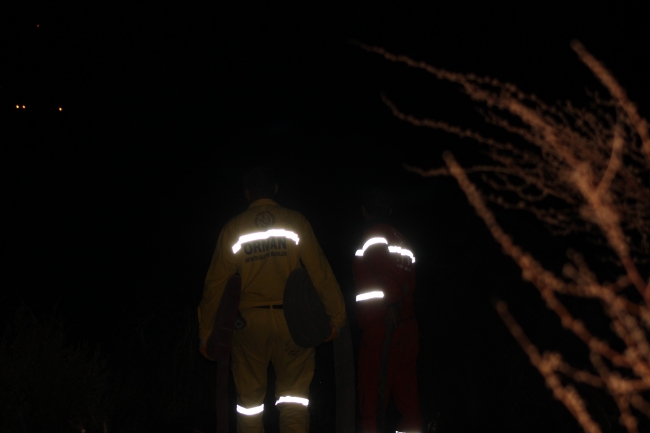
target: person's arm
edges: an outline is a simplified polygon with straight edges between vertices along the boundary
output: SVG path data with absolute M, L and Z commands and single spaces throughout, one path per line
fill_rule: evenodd
M 346 317 L 344 300 L 339 285 L 327 260 L 318 242 L 308 221 L 300 214 L 299 228 L 300 232 L 300 240 L 298 246 L 298 250 L 300 258 L 305 267 L 320 298 L 324 305 L 333 327 L 338 329 L 342 328 L 345 324 Z M 335 338 L 334 331 L 332 338 Z
M 198 308 L 199 328 L 199 336 L 200 340 L 207 340 L 212 332 L 215 316 L 222 296 L 228 280 L 236 273 L 237 267 L 235 256 L 232 250 L 232 240 L 231 231 L 228 224 L 221 232 L 217 243 L 205 281 L 204 287 L 203 296 Z

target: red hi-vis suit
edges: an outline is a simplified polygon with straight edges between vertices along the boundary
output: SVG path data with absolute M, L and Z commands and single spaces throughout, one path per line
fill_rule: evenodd
M 361 244 L 355 254 L 353 265 L 356 293 L 356 312 L 362 335 L 359 357 L 358 390 L 363 432 L 377 432 L 378 417 L 386 408 L 388 400 L 392 396 L 398 410 L 403 416 L 397 428 L 401 432 L 421 432 L 421 420 L 418 394 L 416 362 L 419 348 L 417 323 L 414 316 L 413 294 L 415 289 L 415 257 L 405 244 L 403 237 L 395 228 L 386 224 L 376 224 L 366 231 Z M 399 310 L 400 318 L 397 327 L 391 331 L 391 326 L 386 324 L 386 316 L 389 306 Z M 388 353 L 387 363 L 382 366 L 382 358 Z

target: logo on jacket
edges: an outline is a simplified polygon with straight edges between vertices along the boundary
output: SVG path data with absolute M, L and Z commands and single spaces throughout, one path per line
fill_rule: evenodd
M 274 215 L 268 211 L 264 211 L 259 213 L 255 216 L 255 225 L 260 228 L 267 228 L 274 225 L 275 219 Z

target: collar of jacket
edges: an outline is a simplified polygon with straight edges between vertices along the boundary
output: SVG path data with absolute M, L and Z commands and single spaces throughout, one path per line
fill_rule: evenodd
M 278 205 L 274 200 L 266 198 L 262 198 L 264 199 L 259 199 L 254 201 L 248 206 L 248 210 L 254 207 L 265 205 Z

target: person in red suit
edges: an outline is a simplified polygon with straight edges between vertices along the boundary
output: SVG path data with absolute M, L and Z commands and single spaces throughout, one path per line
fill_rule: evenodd
M 390 224 L 389 218 L 392 212 L 389 195 L 379 190 L 372 190 L 364 194 L 362 209 L 367 225 L 353 261 L 353 270 L 356 292 L 356 306 L 357 320 L 362 332 L 359 354 L 358 383 L 359 404 L 361 415 L 362 432 L 375 432 L 384 430 L 384 413 L 391 396 L 402 417 L 398 425 L 398 432 L 422 432 L 417 380 L 418 326 L 415 319 L 413 296 L 415 289 L 415 257 L 401 233 Z

